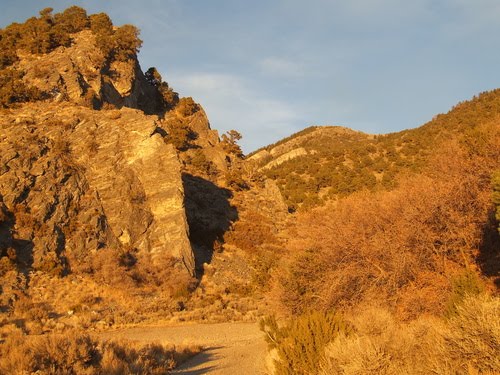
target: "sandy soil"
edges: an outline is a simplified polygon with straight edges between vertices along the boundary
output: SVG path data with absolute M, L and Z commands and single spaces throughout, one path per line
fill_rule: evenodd
M 176 369 L 173 373 L 186 375 L 213 374 L 227 375 L 231 374 L 246 375 L 254 375 L 265 374 L 264 360 L 266 352 L 266 345 L 261 331 L 256 323 L 222 323 L 218 324 L 191 324 L 171 326 L 145 327 L 130 328 L 103 333 L 104 338 L 121 338 L 147 342 L 171 343 L 176 345 L 183 344 L 200 344 L 206 349 Z

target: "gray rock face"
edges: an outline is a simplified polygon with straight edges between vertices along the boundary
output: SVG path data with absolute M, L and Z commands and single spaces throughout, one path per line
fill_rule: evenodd
M 96 111 L 66 103 L 55 104 L 32 103 L 14 111 L 0 112 L 0 194 L 3 198 L 2 210 L 13 214 L 13 236 L 24 243 L 23 253 L 28 266 L 38 269 L 55 266 L 78 268 L 94 253 L 110 247 L 134 248 L 150 256 L 153 262 L 160 264 L 162 258 L 173 257 L 181 260 L 190 274 L 194 274 L 194 257 L 188 238 L 188 229 L 184 207 L 184 193 L 176 151 L 164 142 L 161 135 L 155 132 L 155 117 L 144 115 L 141 111 L 125 108 L 120 110 Z

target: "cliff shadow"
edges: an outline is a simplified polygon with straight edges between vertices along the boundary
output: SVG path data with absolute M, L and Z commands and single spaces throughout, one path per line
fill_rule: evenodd
M 29 274 L 31 270 L 32 272 L 33 266 L 33 258 L 34 244 L 31 240 L 18 239 L 14 239 L 12 248 L 15 250 L 17 259 L 16 259 L 19 272 L 22 272 L 26 277 L 29 281 Z
M 29 280 L 29 274 L 32 269 L 33 263 L 33 259 L 34 243 L 28 239 L 17 238 L 13 237 L 16 220 L 15 215 L 4 207 L 0 207 L 0 257 L 6 256 L 14 262 L 18 272 L 23 273 Z M 1 196 L 0 194 L 0 203 L 2 203 Z
M 483 234 L 481 243 L 479 247 L 479 252 L 477 260 L 483 275 L 494 278 L 494 281 L 497 287 L 500 287 L 500 234 L 497 228 L 497 222 L 495 218 L 495 214 L 493 210 L 489 214 L 488 220 L 483 229 Z
M 13 214 L 0 206 L 0 258 L 2 258 L 2 273 L 8 271 L 15 271 L 24 275 L 24 279 L 16 277 L 16 283 L 7 280 L 7 285 L 3 285 L 4 281 L 2 277 L 2 285 L 0 285 L 0 294 L 4 294 L 7 290 L 3 289 L 9 284 L 7 295 L 0 302 L 0 312 L 7 312 L 12 308 L 12 304 L 15 299 L 16 288 L 20 287 L 24 291 L 29 282 L 33 261 L 33 252 L 34 246 L 33 242 L 29 240 L 13 238 L 13 231 L 15 220 Z M 4 263 L 4 257 L 10 260 Z
M 238 219 L 238 213 L 236 208 L 229 203 L 232 193 L 227 189 L 219 187 L 210 181 L 200 177 L 185 173 L 183 173 L 182 178 L 184 189 L 184 202 L 189 229 L 190 233 L 189 237 L 193 248 L 195 259 L 197 277 L 201 277 L 203 273 L 203 264 L 211 262 L 214 250 L 218 246 L 223 242 L 223 234 L 230 229 L 232 223 Z

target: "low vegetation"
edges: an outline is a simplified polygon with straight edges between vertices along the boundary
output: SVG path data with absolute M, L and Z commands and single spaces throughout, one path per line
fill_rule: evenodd
M 457 308 L 457 314 L 448 321 L 431 317 L 421 317 L 411 322 L 401 324 L 388 312 L 382 308 L 370 308 L 360 312 L 353 319 L 354 333 L 350 335 L 339 335 L 326 347 L 323 358 L 319 363 L 319 371 L 311 373 L 328 374 L 470 374 L 496 374 L 500 369 L 500 361 L 498 357 L 498 351 L 500 347 L 500 325 L 497 317 L 500 312 L 500 298 L 483 295 L 468 298 Z
M 301 359 L 312 348 L 322 348 L 316 356 L 315 366 L 304 372 L 310 374 L 450 374 L 497 374 L 500 370 L 498 356 L 500 333 L 498 321 L 499 304 L 495 266 L 500 244 L 494 212 L 498 209 L 497 171 L 500 159 L 500 132 L 497 115 L 488 121 L 476 120 L 481 117 L 470 115 L 467 109 L 479 104 L 460 104 L 450 116 L 458 124 L 454 128 L 443 116 L 426 125 L 421 132 L 434 131 L 439 126 L 454 137 L 440 143 L 440 150 L 426 156 L 424 163 L 412 173 L 399 174 L 392 189 L 355 192 L 343 198 L 326 202 L 324 206 L 299 212 L 288 228 L 286 249 L 288 254 L 272 272 L 270 297 L 281 302 L 274 308 L 286 317 L 284 326 L 288 327 L 301 320 L 312 310 L 327 314 L 336 310 L 351 328 L 349 332 L 341 332 L 325 344 L 303 345 Z M 303 335 L 297 332 L 293 341 L 277 340 L 270 332 L 279 332 L 279 324 L 270 317 L 262 326 L 270 339 L 270 353 L 275 359 L 275 373 L 302 373 L 294 367 L 295 358 L 283 353 L 291 342 L 296 342 Z M 321 335 L 325 328 L 316 330 L 312 325 L 310 336 Z
M 260 324 L 261 330 L 265 333 L 268 344 L 270 348 L 276 351 L 277 358 L 274 362 L 274 373 L 278 375 L 308 375 L 316 372 L 319 361 L 323 356 L 323 352 L 326 345 L 340 335 L 348 335 L 351 331 L 350 327 L 340 316 L 333 313 L 329 313 L 312 312 L 300 316 L 292 320 L 285 325 L 279 325 L 274 317 L 269 317 L 261 320 Z
M 387 374 L 496 374 L 500 369 L 500 360 L 497 355 L 500 345 L 500 324 L 497 317 L 500 312 L 500 299 L 483 293 L 475 296 L 466 296 L 456 308 L 456 313 L 452 318 L 446 319 L 430 316 L 422 316 L 409 322 L 401 323 L 393 314 L 383 307 L 361 306 L 344 318 L 339 314 L 315 312 L 297 316 L 280 325 L 273 316 L 261 321 L 261 328 L 266 336 L 272 360 L 269 369 L 275 374 L 296 374 L 319 375 L 342 374 L 348 375 L 367 374 L 380 375 Z
M 80 331 L 70 331 L 63 334 L 51 334 L 33 337 L 28 337 L 17 334 L 11 335 L 0 346 L 0 372 L 7 374 L 36 373 L 47 374 L 166 374 L 177 365 L 200 351 L 200 347 L 183 347 L 179 348 L 157 344 L 144 344 L 128 341 L 104 341 Z
M 288 248 L 293 255 L 286 274 L 277 276 L 282 303 L 292 313 L 299 313 L 312 306 L 325 309 L 342 306 L 348 307 L 377 299 L 398 310 L 401 316 L 415 317 L 423 312 L 438 313 L 446 306 L 446 290 L 451 291 L 450 278 L 462 269 L 474 270 L 479 248 L 484 252 L 493 252 L 498 244 L 497 236 L 491 244 L 483 239 L 484 228 L 493 224 L 490 219 L 492 210 L 490 177 L 491 171 L 500 159 L 498 126 L 484 125 L 483 131 L 491 137 L 485 150 L 491 157 L 475 156 L 471 159 L 466 148 L 449 144 L 446 151 L 436 157 L 428 172 L 400 180 L 397 188 L 389 192 L 362 192 L 298 216 L 296 224 L 290 229 Z

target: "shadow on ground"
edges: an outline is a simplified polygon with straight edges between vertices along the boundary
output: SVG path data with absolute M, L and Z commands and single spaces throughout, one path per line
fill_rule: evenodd
M 224 347 L 218 346 L 220 347 L 215 347 L 209 348 L 200 353 L 193 357 L 173 371 L 172 374 L 193 375 L 197 375 L 206 374 L 211 372 L 216 369 L 216 366 L 210 365 L 210 363 L 218 358 L 217 354 L 215 354 L 217 350 Z

